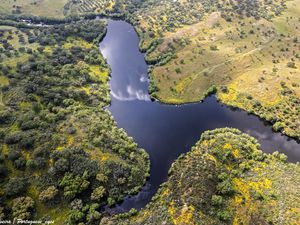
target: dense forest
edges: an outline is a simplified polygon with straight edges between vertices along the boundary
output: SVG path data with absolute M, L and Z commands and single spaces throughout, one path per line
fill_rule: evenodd
M 1 40 L 0 48 L 1 56 L 0 71 L 1 87 L 0 116 L 1 126 L 0 130 L 1 158 L 0 163 L 1 186 L 0 219 L 18 218 L 23 219 L 50 219 L 62 224 L 77 224 L 81 222 L 88 224 L 97 224 L 101 216 L 101 206 L 112 205 L 121 200 L 127 195 L 137 192 L 144 184 L 149 171 L 149 159 L 144 150 L 139 149 L 133 139 L 128 137 L 122 129 L 118 129 L 108 111 L 103 108 L 110 103 L 108 87 L 109 69 L 105 61 L 99 52 L 97 45 L 106 31 L 106 24 L 102 21 L 80 21 L 61 25 L 25 28 L 2 27 L 0 32 Z

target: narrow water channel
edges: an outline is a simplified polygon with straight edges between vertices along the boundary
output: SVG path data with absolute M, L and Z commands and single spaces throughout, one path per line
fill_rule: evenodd
M 147 65 L 144 60 L 144 55 L 140 52 L 138 47 L 139 41 L 136 33 L 132 26 L 126 22 L 109 20 L 107 34 L 100 45 L 100 49 L 111 68 L 111 78 L 110 82 L 111 94 L 111 106 L 108 108 L 116 121 L 119 127 L 124 129 L 128 135 L 133 137 L 140 147 L 145 149 L 149 153 L 151 162 L 151 174 L 149 180 L 141 192 L 134 196 L 128 197 L 121 204 L 113 209 L 119 212 L 127 211 L 131 208 L 139 209 L 145 206 L 151 199 L 159 187 L 167 178 L 167 173 L 172 162 L 181 154 L 188 151 L 198 141 L 200 136 L 203 131 L 217 128 L 228 127 L 236 128 L 251 135 L 257 139 L 265 152 L 273 152 L 277 150 L 286 154 L 290 162 L 300 161 L 300 146 L 296 141 L 289 138 L 278 133 L 274 133 L 270 125 L 264 122 L 257 117 L 240 110 L 233 110 L 217 102 L 214 96 L 206 98 L 204 102 L 200 103 L 181 105 L 182 106 L 167 105 L 150 101 L 148 93 L 148 88 Z

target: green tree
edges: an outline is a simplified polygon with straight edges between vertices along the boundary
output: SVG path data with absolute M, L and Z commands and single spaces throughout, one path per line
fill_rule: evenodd
M 222 196 L 218 195 L 213 195 L 211 199 L 212 203 L 212 205 L 217 206 L 221 206 L 223 202 L 223 200 Z
M 13 218 L 24 219 L 22 220 L 29 219 L 30 219 L 32 214 L 32 210 L 34 209 L 34 202 L 32 198 L 28 197 L 20 197 L 13 200 L 13 204 L 12 208 Z
M 67 199 L 71 199 L 75 197 L 78 194 L 85 190 L 89 187 L 90 182 L 85 179 L 87 175 L 87 173 L 84 173 L 84 175 L 82 177 L 77 175 L 77 176 L 71 173 L 66 173 L 59 185 L 64 188 L 64 195 Z
M 52 200 L 56 197 L 58 193 L 58 189 L 54 186 L 51 186 L 49 187 L 45 190 L 41 192 L 39 196 L 39 200 L 43 202 L 48 202 Z
M 104 195 L 105 193 L 105 188 L 102 186 L 99 187 L 95 189 L 94 190 L 91 195 L 91 200 L 95 201 L 99 201 Z

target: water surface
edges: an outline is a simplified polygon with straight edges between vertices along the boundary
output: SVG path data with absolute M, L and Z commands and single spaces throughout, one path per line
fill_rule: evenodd
M 181 154 L 188 151 L 199 139 L 202 132 L 216 128 L 229 127 L 236 128 L 251 135 L 257 139 L 265 152 L 273 152 L 277 150 L 286 154 L 290 162 L 300 161 L 300 146 L 296 141 L 285 136 L 279 133 L 274 133 L 268 123 L 264 122 L 257 117 L 240 110 L 233 110 L 217 102 L 215 96 L 207 97 L 203 103 L 188 104 L 179 106 L 161 104 L 158 102 L 151 102 L 148 93 L 148 88 L 147 65 L 144 60 L 144 56 L 139 50 L 138 45 L 139 41 L 136 33 L 131 25 L 122 21 L 116 21 L 108 20 L 108 33 L 100 44 L 100 49 L 111 68 L 111 78 L 110 82 L 111 94 L 111 106 L 108 108 L 120 128 L 124 128 L 128 135 L 132 136 L 141 148 L 143 148 L 149 153 L 151 162 L 151 174 L 149 180 L 141 192 L 134 196 L 126 198 L 124 202 L 117 206 L 114 210 L 119 211 L 126 211 L 132 208 L 139 209 L 147 204 L 158 189 L 159 185 L 167 179 L 167 173 L 172 162 Z

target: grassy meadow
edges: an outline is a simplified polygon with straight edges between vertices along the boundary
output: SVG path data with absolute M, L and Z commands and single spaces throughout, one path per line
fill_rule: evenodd
M 7 15 L 12 14 L 16 15 L 21 14 L 37 16 L 49 17 L 58 18 L 63 18 L 64 16 L 64 6 L 67 4 L 68 0 L 3 0 L 1 1 L 0 10 L 0 14 L 2 14 Z
M 247 12 L 247 5 L 244 13 L 230 8 L 230 4 L 220 4 L 218 10 L 211 6 L 196 8 L 203 15 L 195 22 L 196 18 L 191 15 L 192 11 L 185 11 L 176 19 L 167 13 L 175 10 L 166 10 L 160 14 L 156 13 L 159 7 L 167 7 L 167 3 L 155 4 L 148 7 L 154 10 L 138 10 L 136 14 L 142 13 L 144 17 L 137 17 L 139 22 L 136 26 L 141 38 L 141 48 L 147 52 L 146 57 L 148 63 L 153 64 L 150 68 L 150 78 L 151 84 L 149 90 L 154 97 L 165 103 L 178 104 L 202 100 L 208 94 L 216 91 L 218 99 L 228 105 L 234 106 L 255 114 L 269 121 L 274 124 L 274 130 L 282 132 L 298 139 L 300 134 L 300 111 L 299 107 L 300 97 L 300 34 L 299 17 L 300 13 L 299 0 L 292 0 L 288 1 L 273 1 L 268 5 L 264 5 L 260 0 L 257 8 L 250 5 L 252 15 Z M 188 8 L 190 3 L 180 2 L 181 6 Z
M 167 51 L 170 47 L 175 53 L 174 59 L 161 66 L 155 66 L 151 74 L 159 90 L 156 94 L 161 101 L 172 103 L 182 103 L 192 101 L 199 101 L 210 86 L 215 85 L 219 86 L 224 85 L 229 85 L 239 82 L 238 86 L 256 99 L 269 102 L 276 101 L 276 96 L 265 88 L 276 90 L 280 85 L 280 81 L 286 82 L 290 85 L 299 83 L 299 45 L 298 40 L 300 35 L 299 20 L 300 9 L 294 6 L 299 4 L 299 0 L 287 2 L 287 10 L 281 15 L 269 21 L 264 19 L 258 20 L 251 18 L 238 19 L 228 22 L 221 17 L 220 13 L 216 12 L 207 15 L 201 22 L 191 25 L 186 25 L 178 29 L 174 32 L 168 32 L 164 34 L 163 41 L 154 51 L 146 56 L 150 61 Z M 286 65 L 292 60 L 295 64 L 295 68 L 290 68 Z M 292 87 L 298 95 L 299 97 L 299 87 Z M 276 70 L 276 74 L 272 77 L 273 70 Z

